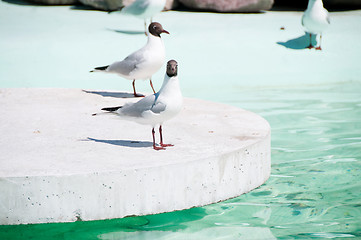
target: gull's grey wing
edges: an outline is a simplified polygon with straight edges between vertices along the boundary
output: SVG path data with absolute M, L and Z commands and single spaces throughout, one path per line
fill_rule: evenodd
M 117 73 L 128 76 L 136 67 L 136 62 L 132 61 L 124 61 L 123 59 L 123 61 L 112 63 L 114 64 L 109 65 L 109 66 L 107 69 L 108 72 L 112 72 Z
M 153 94 L 154 96 L 154 101 L 150 109 L 152 112 L 158 114 L 164 111 L 165 111 L 166 107 L 166 104 L 159 99 L 159 93 Z
M 156 98 L 155 94 L 154 94 L 146 97 L 135 103 L 129 103 L 123 106 L 123 108 L 119 109 L 121 114 L 126 116 L 133 117 L 141 117 L 144 112 L 147 111 L 151 110 L 151 109 L 153 106 Z
M 136 15 L 140 15 L 144 13 L 146 9 L 149 5 L 149 1 L 139 0 L 137 0 L 130 5 L 123 9 L 123 12 L 127 14 L 130 13 L 128 14 Z
M 157 102 L 159 103 L 154 104 L 150 110 L 154 113 L 158 114 L 164 111 L 165 111 L 166 107 L 167 106 L 163 103 L 161 102 Z
M 156 114 L 158 114 L 166 110 L 166 104 L 160 101 L 158 101 L 158 94 L 154 94 L 146 97 L 135 103 L 130 103 L 125 105 L 120 109 L 119 110 L 121 115 L 127 116 L 130 117 L 142 117 L 144 112 L 150 111 Z
M 126 57 L 124 60 L 117 62 L 112 63 L 107 69 L 107 71 L 112 72 L 119 73 L 123 75 L 128 75 L 133 71 L 141 64 L 144 62 L 144 58 L 143 54 L 140 53 L 140 50 L 139 50 L 135 52 Z

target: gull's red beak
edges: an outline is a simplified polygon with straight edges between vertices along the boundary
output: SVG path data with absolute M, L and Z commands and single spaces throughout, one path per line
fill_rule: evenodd
M 162 32 L 162 33 L 171 34 L 169 32 L 163 29 Z

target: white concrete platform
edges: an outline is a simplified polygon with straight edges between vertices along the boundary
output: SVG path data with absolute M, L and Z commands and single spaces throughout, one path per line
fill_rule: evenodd
M 98 220 L 159 213 L 206 205 L 238 196 L 263 184 L 269 177 L 271 168 L 270 145 L 270 127 L 266 120 L 255 114 L 241 109 L 216 103 L 186 98 L 181 114 L 163 125 L 164 141 L 176 145 L 164 151 L 156 151 L 152 149 L 151 127 L 121 120 L 109 114 L 91 116 L 103 107 L 121 105 L 128 101 L 138 101 L 127 94 L 97 91 L 90 93 L 75 89 L 0 89 L 0 224 L 20 224 Z

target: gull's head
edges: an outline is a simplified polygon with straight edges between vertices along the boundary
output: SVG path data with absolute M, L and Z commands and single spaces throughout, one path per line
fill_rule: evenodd
M 178 75 L 177 74 L 178 68 L 177 70 L 178 65 L 177 61 L 173 60 L 169 60 L 167 63 L 167 68 L 166 72 L 169 77 L 173 77 Z
M 149 33 L 155 36 L 160 37 L 161 32 L 162 33 L 166 33 L 169 34 L 169 32 L 163 29 L 162 25 L 160 23 L 156 22 L 152 22 L 149 26 L 148 29 Z

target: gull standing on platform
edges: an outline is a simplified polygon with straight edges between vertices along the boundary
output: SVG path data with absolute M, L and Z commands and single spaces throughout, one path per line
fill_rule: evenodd
M 161 12 L 164 8 L 166 3 L 166 0 L 135 0 L 133 3 L 125 7 L 121 10 L 121 14 L 122 13 L 135 16 L 144 20 L 145 32 L 146 32 L 147 23 L 146 22 L 147 19 L 150 19 L 150 22 L 152 22 L 152 17 Z
M 97 67 L 90 72 L 99 72 L 114 73 L 119 75 L 127 79 L 132 80 L 133 90 L 135 97 L 143 97 L 144 95 L 137 94 L 135 88 L 135 80 L 142 79 L 149 79 L 153 92 L 155 93 L 151 78 L 153 74 L 159 70 L 163 64 L 165 60 L 165 48 L 161 36 L 162 33 L 170 34 L 168 31 L 164 30 L 161 24 L 156 22 L 154 22 L 149 25 L 148 32 L 149 30 L 147 44 L 142 48 L 126 57 L 125 59 L 121 61 L 115 62 L 109 65 L 101 67 Z
M 322 32 L 327 28 L 330 23 L 330 19 L 328 11 L 324 8 L 322 0 L 309 0 L 307 9 L 305 11 L 302 17 L 302 25 L 304 26 L 310 37 L 310 45 L 306 48 L 310 49 L 314 47 L 312 44 L 312 34 L 316 34 L 314 35 L 320 34 L 320 41 L 319 46 L 315 49 L 317 50 L 321 50 L 321 46 Z
M 167 68 L 162 87 L 157 93 L 148 96 L 135 103 L 128 103 L 123 106 L 104 108 L 102 110 L 114 113 L 123 118 L 124 119 L 136 122 L 140 124 L 152 125 L 153 147 L 156 150 L 165 150 L 165 147 L 174 146 L 171 144 L 163 144 L 162 127 L 163 123 L 177 115 L 182 110 L 183 98 L 179 87 L 177 63 L 174 59 L 167 62 Z M 155 139 L 155 132 L 154 128 L 159 125 L 160 142 L 160 146 L 156 146 Z

